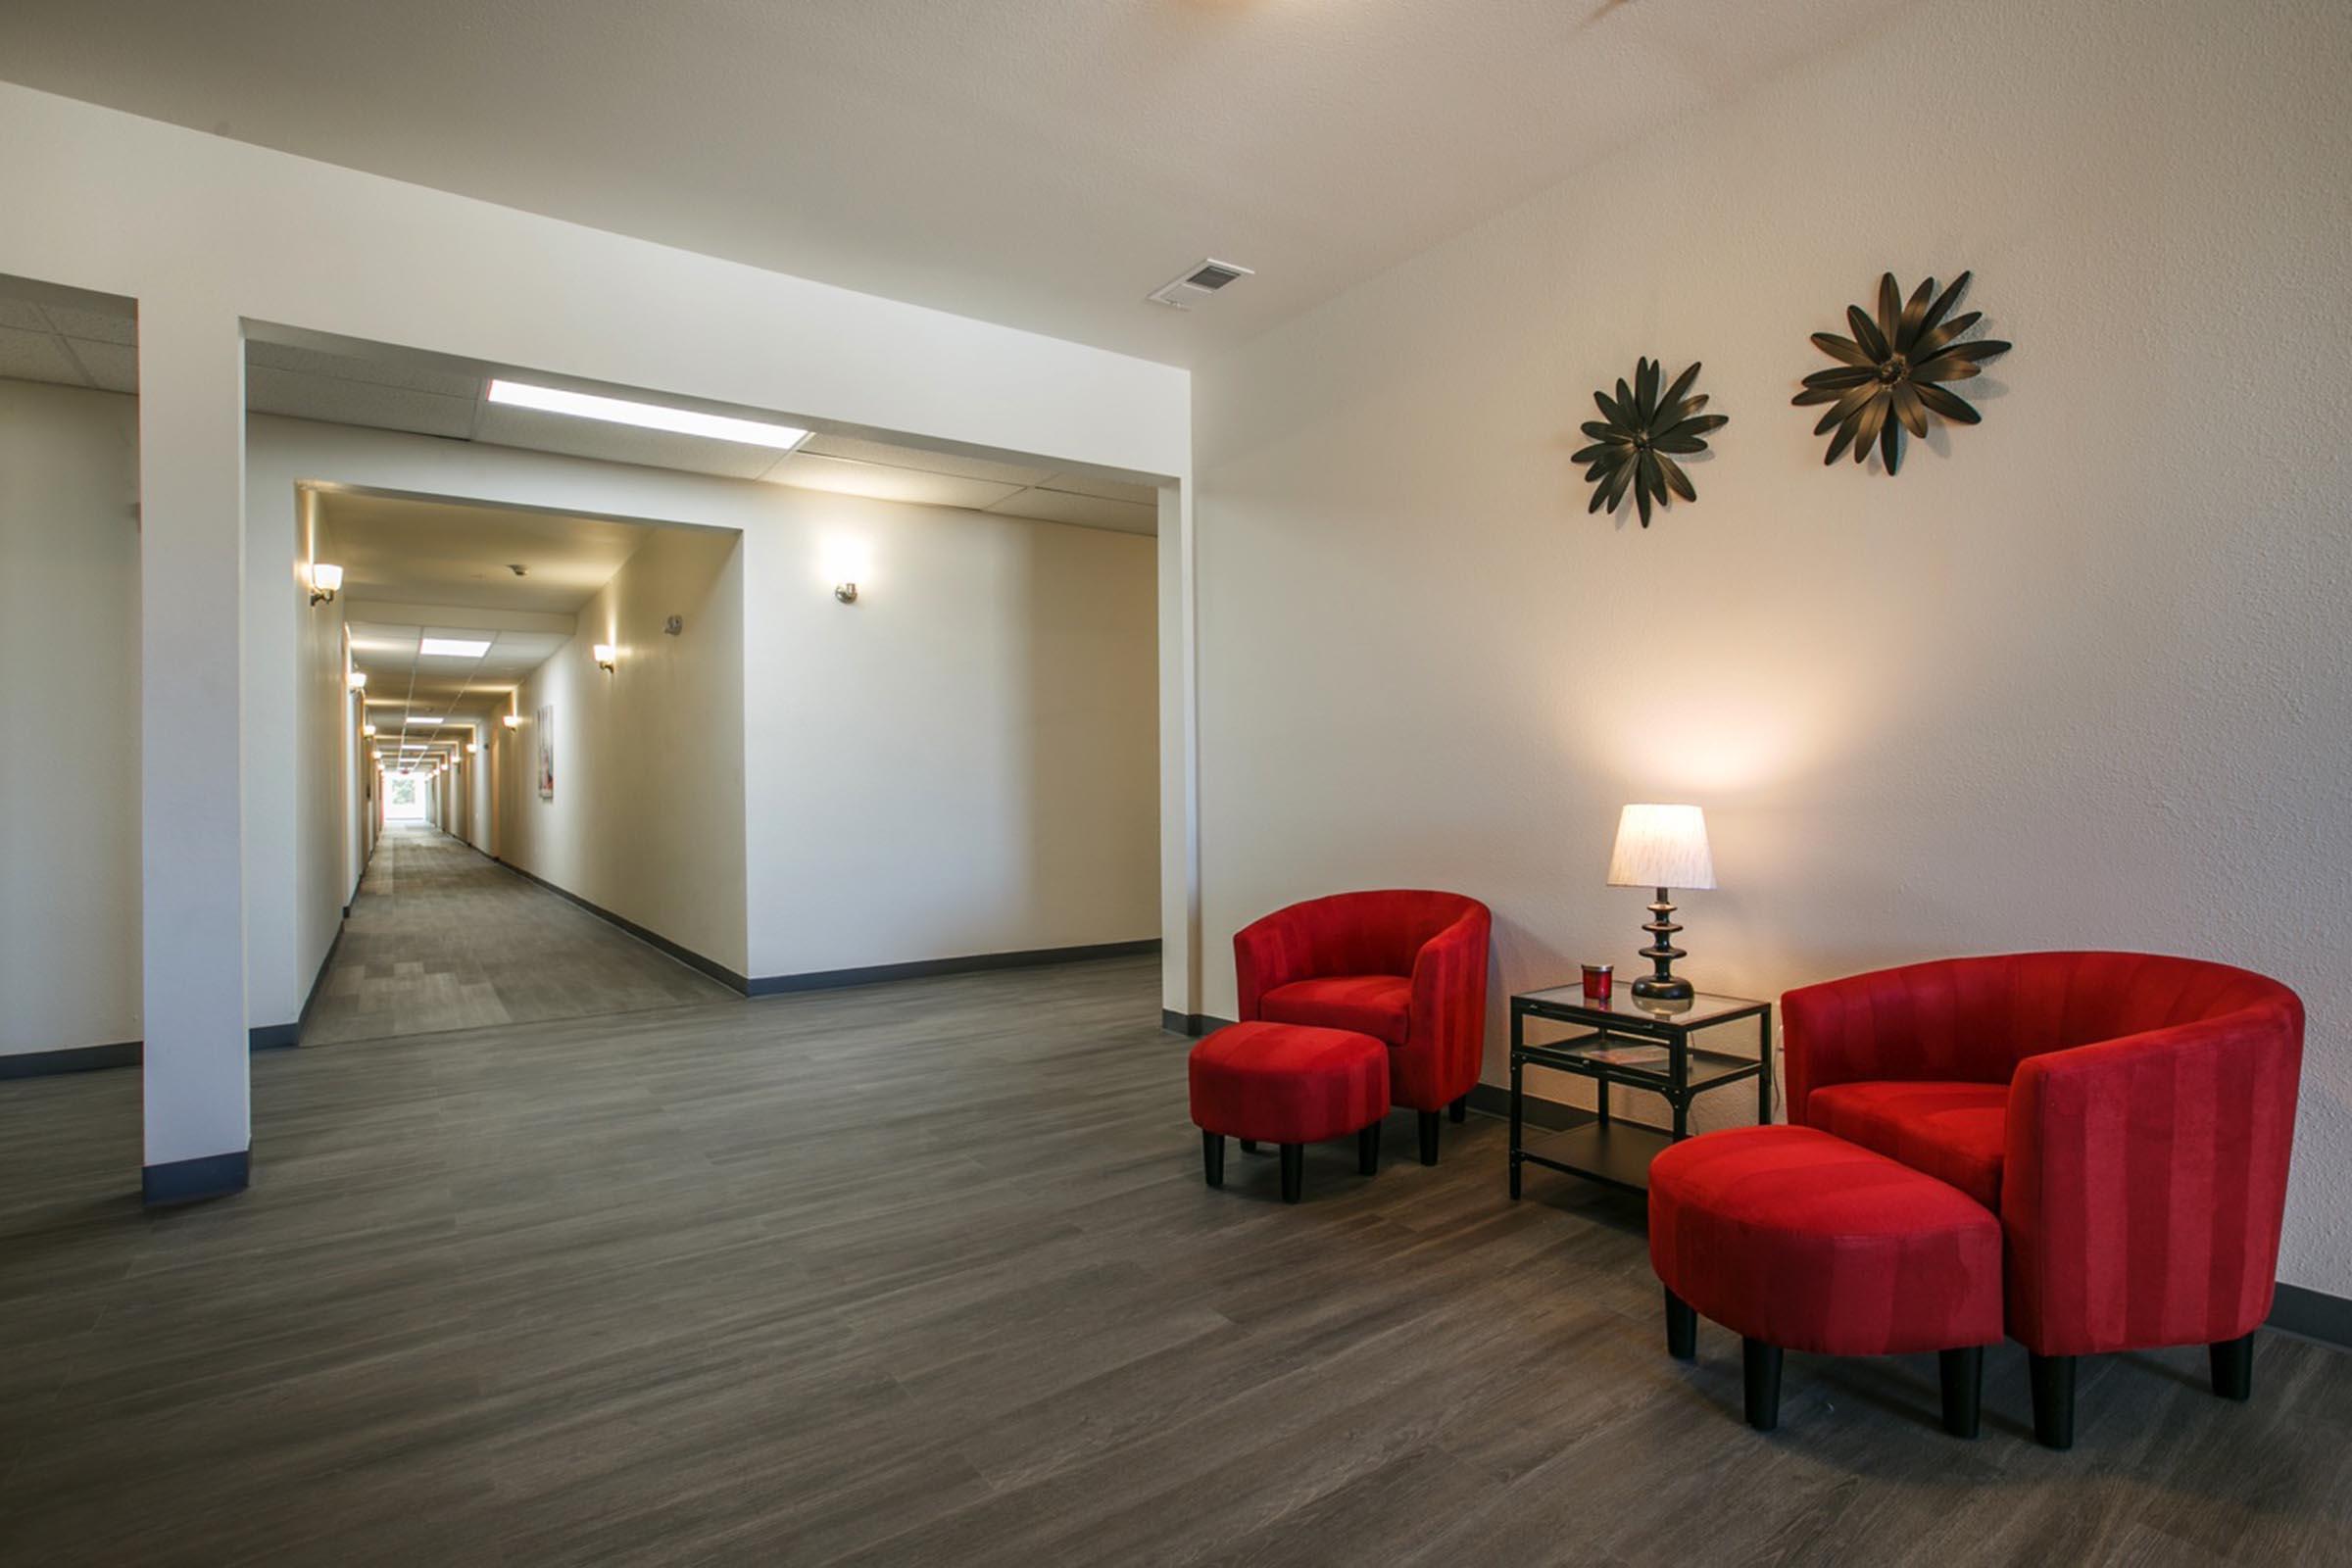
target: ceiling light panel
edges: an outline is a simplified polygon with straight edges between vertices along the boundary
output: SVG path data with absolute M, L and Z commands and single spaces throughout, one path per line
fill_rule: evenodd
M 420 639 L 418 649 L 419 657 L 438 657 L 478 659 L 491 647 L 489 640 L 468 640 L 426 636 Z
M 788 451 L 800 445 L 808 435 L 807 429 L 504 380 L 492 380 L 488 396 L 489 402 L 658 430 Z

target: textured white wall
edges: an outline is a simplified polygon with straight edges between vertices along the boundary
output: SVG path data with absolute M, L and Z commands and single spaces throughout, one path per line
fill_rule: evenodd
M 729 531 L 678 528 L 656 531 L 578 613 L 578 633 L 525 680 L 514 705 L 523 725 L 501 732 L 509 749 L 502 858 L 740 973 L 745 963 L 744 603 L 741 537 Z M 540 710 L 553 705 L 557 786 L 552 801 L 538 796 L 536 763 Z M 613 644 L 616 668 L 609 675 L 592 662 L 595 643 Z M 672 612 L 683 616 L 684 630 L 674 638 L 660 629 Z
M 0 380 L 0 1055 L 136 1040 L 140 1037 L 138 841 L 138 457 L 135 401 L 110 394 Z
M 1231 931 L 1269 906 L 1331 888 L 1402 882 L 1463 889 L 1495 906 L 1498 956 L 1489 1078 L 1500 1077 L 1501 998 L 1598 956 L 1631 967 L 1642 896 L 1601 886 L 1615 811 L 1629 799 L 1693 800 L 1708 808 L 1722 891 L 1687 896 L 1690 972 L 1707 986 L 1753 995 L 1922 956 L 2061 946 L 2159 949 L 2243 963 L 2295 985 L 2313 1015 L 2282 1276 L 2352 1295 L 2352 542 L 2341 418 L 2352 402 L 2350 11 L 2340 5 L 1965 1 L 1924 8 L 1714 114 L 1661 126 L 1560 185 L 1198 373 L 1203 874 L 1210 1011 L 1232 1010 Z M 1806 343 L 1890 268 L 1906 282 L 1970 267 L 1990 331 L 2019 345 L 1977 392 L 1986 422 L 1915 445 L 1899 477 L 1823 466 L 1797 378 L 1829 363 Z M 1573 452 L 1597 386 L 1645 354 L 1706 363 L 1701 384 L 1732 421 L 1692 472 L 1702 499 L 1651 526 L 1589 518 Z

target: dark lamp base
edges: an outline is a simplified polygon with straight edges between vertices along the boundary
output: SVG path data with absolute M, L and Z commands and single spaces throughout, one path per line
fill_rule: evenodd
M 1661 979 L 1649 975 L 1634 979 L 1630 988 L 1634 996 L 1646 1000 L 1665 1001 L 1689 1001 L 1694 997 L 1694 988 L 1690 982 L 1678 976 Z

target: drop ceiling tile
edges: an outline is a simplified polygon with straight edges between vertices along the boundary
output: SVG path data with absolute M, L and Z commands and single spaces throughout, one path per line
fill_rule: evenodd
M 1129 482 L 1099 478 L 1076 472 L 1060 472 L 1043 481 L 1043 488 L 1084 496 L 1156 506 L 1157 495 L 1154 487 Z
M 87 386 L 89 382 L 66 351 L 60 340 L 53 335 L 0 326 L 0 376 L 76 386 Z
M 67 347 L 88 374 L 93 383 L 104 390 L 134 394 L 138 388 L 137 348 L 96 340 L 75 338 L 68 341 Z
M 45 305 L 43 309 L 55 330 L 63 335 L 127 346 L 135 346 L 137 339 L 135 316 L 118 315 L 56 305 Z
M 248 408 L 255 412 L 447 437 L 462 437 L 469 433 L 474 404 L 467 400 L 249 365 L 246 377 Z
M 586 458 L 738 478 L 757 478 L 774 466 L 780 454 L 773 448 L 654 430 L 503 405 L 483 405 L 474 436 L 477 441 Z
M 988 509 L 993 514 L 1021 516 L 1040 520 L 1102 528 L 1141 534 L 1156 534 L 1157 507 L 1043 489 L 1029 489 Z
M 934 452 L 858 437 L 821 433 L 811 435 L 798 451 L 922 471 L 1020 485 L 1038 484 L 1047 478 L 1051 469 L 1008 462 Z
M 257 341 L 247 344 L 248 365 L 472 400 L 482 392 L 485 382 L 481 376 L 455 373 L 388 358 L 383 360 L 331 354 L 280 344 Z
M 801 488 L 903 502 L 982 510 L 1020 491 L 1019 485 L 845 460 L 804 452 L 796 452 L 766 475 L 769 481 Z

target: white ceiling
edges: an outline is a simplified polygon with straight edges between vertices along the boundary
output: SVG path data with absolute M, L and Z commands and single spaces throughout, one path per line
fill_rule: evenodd
M 1157 532 L 1156 493 L 1148 485 L 1003 454 L 985 457 L 933 450 L 860 434 L 819 431 L 793 452 L 577 418 L 487 402 L 488 371 L 384 346 L 338 343 L 339 353 L 256 339 L 247 348 L 247 407 L 256 412 L 410 432 L 870 497 L 1145 534 Z M 126 392 L 137 390 L 135 323 L 130 303 L 0 279 L 0 376 Z
M 1262 331 L 1686 116 L 1840 42 L 1918 0 L 571 0 L 563 6 L 453 0 L 12 0 L 0 9 L 0 76 L 251 142 L 809 277 L 1178 364 Z M 1143 296 L 1206 255 L 1258 270 L 1196 312 L 1181 315 Z
M 305 496 L 316 525 L 316 558 L 344 566 L 342 594 L 354 668 L 368 676 L 365 699 L 380 757 L 451 752 L 470 740 L 473 720 L 494 724 L 518 684 L 572 637 L 575 614 L 656 530 L 650 525 L 318 486 Z M 473 657 L 425 654 L 421 645 L 427 637 L 488 644 Z

